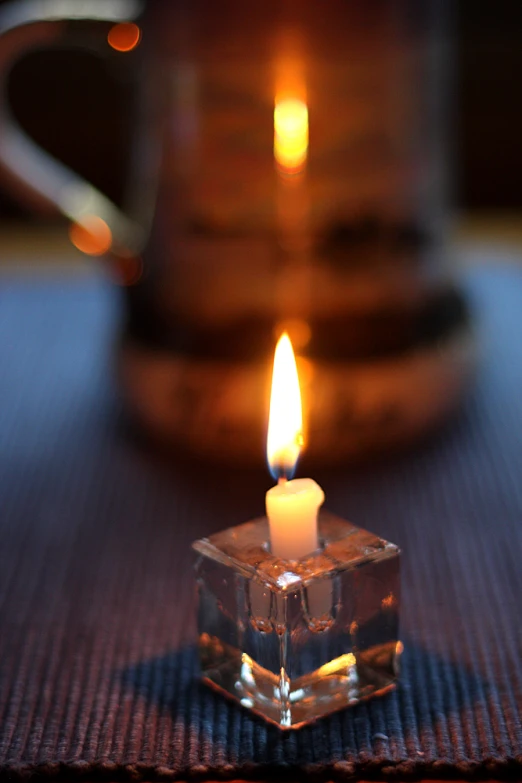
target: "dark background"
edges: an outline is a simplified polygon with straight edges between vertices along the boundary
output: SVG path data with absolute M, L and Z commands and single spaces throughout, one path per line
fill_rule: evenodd
M 522 0 L 488 0 L 481 2 L 459 0 L 451 5 L 454 12 L 455 51 L 453 143 L 455 166 L 454 178 L 456 207 L 466 210 L 516 210 L 522 206 Z M 126 58 L 120 56 L 116 67 L 107 68 L 102 59 L 77 49 L 49 52 L 33 52 L 16 65 L 11 77 L 8 93 L 15 114 L 22 125 L 41 145 L 86 177 L 115 200 L 121 200 L 130 141 L 132 93 Z M 31 214 L 0 188 L 0 220 L 29 219 Z M 105 59 L 112 57 L 107 46 Z

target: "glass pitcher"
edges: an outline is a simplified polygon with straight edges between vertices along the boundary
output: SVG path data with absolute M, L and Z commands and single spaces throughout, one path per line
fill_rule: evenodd
M 456 405 L 475 362 L 467 305 L 448 274 L 446 137 L 448 47 L 443 0 L 368 2 L 361 0 L 272 0 L 250 4 L 237 0 L 152 0 L 19 0 L 0 9 L 3 84 L 11 65 L 29 47 L 90 39 L 120 51 L 135 50 L 129 63 L 137 77 L 134 152 L 128 176 L 128 208 L 122 211 L 88 183 L 37 148 L 15 124 L 4 102 L 0 109 L 0 160 L 6 178 L 70 218 L 72 240 L 88 253 L 105 252 L 125 275 L 126 316 L 117 356 L 122 393 L 133 416 L 148 433 L 165 442 L 221 459 L 258 461 L 264 452 L 271 362 L 276 337 L 286 328 L 298 353 L 309 456 L 328 461 L 371 453 L 410 440 L 436 424 Z

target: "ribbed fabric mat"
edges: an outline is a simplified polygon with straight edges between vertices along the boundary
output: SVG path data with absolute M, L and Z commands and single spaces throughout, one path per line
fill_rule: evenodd
M 406 646 L 400 688 L 393 694 L 337 714 L 301 731 L 282 733 L 199 685 L 194 644 L 193 589 L 188 541 L 263 512 L 263 493 L 270 484 L 261 455 L 259 472 L 248 474 L 181 462 L 168 468 L 147 456 L 126 432 L 111 378 L 111 349 L 119 318 L 117 294 L 99 278 L 0 279 L 0 462 L 0 778 L 9 779 L 33 774 L 69 780 L 272 777 L 342 779 L 366 778 L 461 777 L 522 779 L 522 728 L 520 711 L 522 682 L 521 608 L 522 588 L 522 272 L 509 268 L 475 272 L 467 282 L 480 319 L 485 357 L 479 381 L 461 416 L 441 436 L 408 455 L 354 473 L 343 470 L 316 476 L 326 490 L 329 509 L 401 545 L 404 551 L 402 635 Z

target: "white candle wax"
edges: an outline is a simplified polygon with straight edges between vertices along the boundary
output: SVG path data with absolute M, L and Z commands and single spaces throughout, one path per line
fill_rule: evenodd
M 284 559 L 298 559 L 315 551 L 318 547 L 317 518 L 318 510 L 324 500 L 324 492 L 314 480 L 307 478 L 281 482 L 266 493 L 266 510 L 269 523 L 271 550 L 274 556 Z

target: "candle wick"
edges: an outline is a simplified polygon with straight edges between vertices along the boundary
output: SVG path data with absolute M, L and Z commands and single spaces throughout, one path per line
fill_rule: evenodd
M 287 479 L 286 476 L 283 475 L 278 478 L 278 485 L 281 486 L 286 484 L 287 483 Z

